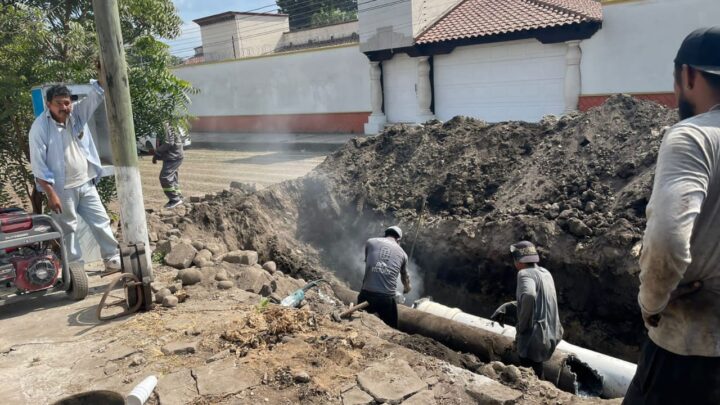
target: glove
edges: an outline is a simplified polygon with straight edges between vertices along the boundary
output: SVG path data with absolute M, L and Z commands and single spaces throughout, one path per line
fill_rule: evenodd
M 492 320 L 499 323 L 499 324 L 504 327 L 506 319 L 517 319 L 517 301 L 512 301 L 501 305 L 493 314 L 490 318 Z

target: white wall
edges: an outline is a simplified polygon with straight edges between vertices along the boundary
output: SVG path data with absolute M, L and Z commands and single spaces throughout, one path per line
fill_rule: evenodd
M 352 21 L 344 23 L 325 26 L 316 28 L 287 32 L 283 35 L 278 46 L 279 48 L 307 44 L 311 42 L 320 42 L 349 37 L 359 32 L 358 21 Z
M 370 111 L 369 61 L 355 46 L 350 46 L 292 53 L 207 64 L 180 66 L 174 70 L 177 76 L 192 83 L 201 93 L 191 96 L 190 113 L 198 117 L 211 116 L 261 115 L 347 112 L 357 112 Z
M 382 0 L 375 0 L 371 2 L 365 1 L 358 4 L 358 11 L 360 46 L 361 52 L 407 47 L 414 44 L 412 17 L 412 1 Z
M 720 24 L 720 0 L 641 0 L 626 3 L 608 4 L 603 6 L 604 19 L 603 28 L 591 38 L 580 43 L 583 53 L 581 65 L 582 79 L 582 94 L 587 95 L 599 94 L 673 92 L 672 74 L 674 58 L 680 45 L 687 34 L 697 28 Z
M 218 23 L 207 25 L 201 27 L 201 33 L 204 57 L 206 61 L 216 61 L 234 58 L 232 39 L 236 39 L 237 31 L 236 23 L 232 19 Z
M 417 60 L 408 56 L 407 54 L 396 54 L 393 58 L 382 62 L 383 76 L 384 106 L 386 115 L 389 122 L 394 123 L 402 123 L 400 122 L 412 123 L 418 121 L 419 108 L 416 94 L 417 70 Z
M 537 121 L 545 115 L 552 114 L 558 115 L 564 111 L 564 79 L 566 70 L 565 57 L 567 48 L 566 44 L 542 44 L 535 40 L 518 41 L 458 47 L 451 54 L 434 56 L 435 109 L 436 115 L 440 120 L 448 120 L 458 115 L 470 116 L 492 122 L 511 120 Z
M 449 10 L 459 4 L 461 0 L 413 0 L 413 35 L 416 37 L 422 33 L 430 25 L 446 14 Z
M 362 52 L 408 47 L 414 45 L 414 39 L 432 23 L 462 0 L 374 0 L 360 2 L 358 14 L 360 35 L 360 48 Z
M 289 16 L 240 15 L 236 16 L 238 42 L 240 51 L 239 56 L 257 56 L 271 52 L 276 48 L 282 37 L 284 32 L 289 31 Z

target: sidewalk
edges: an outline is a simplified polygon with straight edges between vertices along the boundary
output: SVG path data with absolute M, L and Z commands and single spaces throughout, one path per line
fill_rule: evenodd
M 293 134 L 271 133 L 207 133 L 191 132 L 192 148 L 235 150 L 290 150 L 313 151 L 334 151 L 340 148 L 347 142 L 356 137 L 362 137 L 366 135 L 352 134 Z

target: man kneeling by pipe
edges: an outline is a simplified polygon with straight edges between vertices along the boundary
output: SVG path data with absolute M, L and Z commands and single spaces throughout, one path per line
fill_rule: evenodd
M 397 329 L 398 325 L 398 318 L 397 303 L 395 299 L 397 288 L 397 279 L 400 274 L 404 288 L 403 294 L 409 293 L 411 289 L 410 281 L 407 270 L 408 257 L 398 242 L 402 237 L 402 230 L 396 226 L 391 226 L 385 230 L 384 237 L 380 238 L 372 238 L 367 241 L 365 247 L 365 273 L 361 291 L 357 298 L 358 303 L 368 302 L 367 312 L 376 314 L 388 325 Z
M 531 242 L 521 241 L 511 246 L 510 250 L 514 261 L 515 267 L 518 271 L 516 296 L 517 304 L 516 348 L 522 366 L 531 367 L 539 378 L 543 378 L 543 363 L 551 358 L 557 345 L 562 340 L 563 330 L 559 317 L 556 292 L 552 275 L 544 268 L 539 266 L 539 256 L 535 247 Z

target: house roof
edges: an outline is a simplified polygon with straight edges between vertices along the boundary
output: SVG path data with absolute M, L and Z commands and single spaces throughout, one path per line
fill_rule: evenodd
M 600 2 L 595 0 L 463 0 L 456 6 L 427 29 L 416 38 L 416 44 L 424 44 L 472 38 L 487 37 L 524 31 L 542 29 L 591 22 L 602 22 L 602 8 Z
M 234 20 L 236 16 L 253 16 L 276 17 L 280 17 L 287 18 L 289 14 L 271 13 L 262 13 L 244 12 L 228 11 L 222 13 L 200 18 L 192 21 L 199 25 L 203 26 L 230 20 Z

